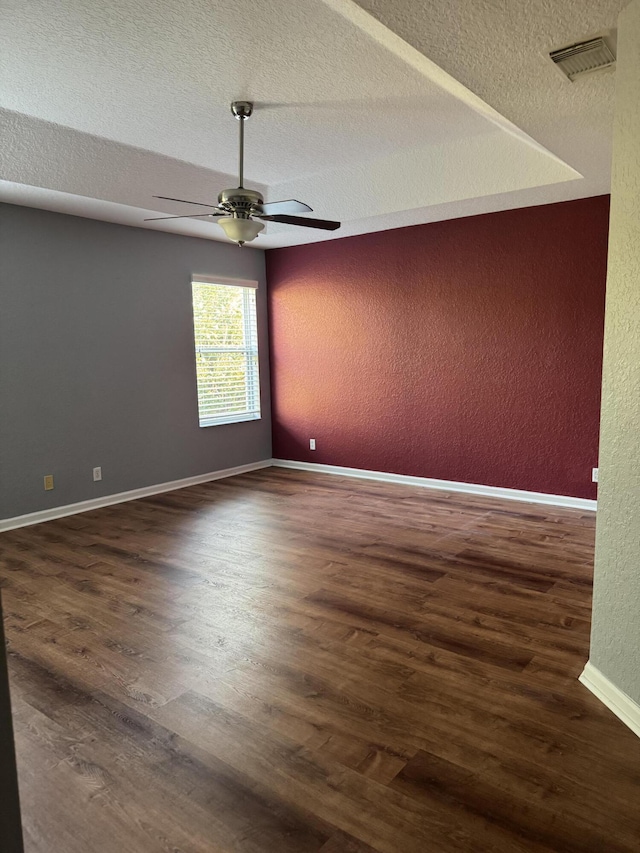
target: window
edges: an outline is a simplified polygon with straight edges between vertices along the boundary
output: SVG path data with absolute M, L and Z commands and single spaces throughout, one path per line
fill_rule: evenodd
M 255 287 L 254 283 L 230 284 L 198 277 L 192 283 L 199 418 L 200 427 L 257 419 L 260 418 L 260 400 Z

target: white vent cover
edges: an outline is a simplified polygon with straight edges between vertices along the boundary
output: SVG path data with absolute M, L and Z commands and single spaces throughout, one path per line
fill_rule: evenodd
M 551 52 L 550 57 L 572 82 L 577 76 L 612 66 L 615 62 L 615 57 L 603 37 L 597 37 L 589 40 L 571 45 Z

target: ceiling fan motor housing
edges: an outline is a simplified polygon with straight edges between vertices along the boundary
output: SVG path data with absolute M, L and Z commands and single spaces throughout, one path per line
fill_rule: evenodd
M 262 213 L 263 197 L 259 192 L 243 188 L 224 189 L 219 193 L 218 200 L 218 207 L 241 218 L 247 218 L 252 215 Z

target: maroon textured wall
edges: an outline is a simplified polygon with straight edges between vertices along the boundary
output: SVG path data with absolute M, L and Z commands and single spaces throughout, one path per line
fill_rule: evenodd
M 584 497 L 596 497 L 590 473 L 597 460 L 609 197 L 601 197 L 454 220 L 267 252 L 271 333 L 274 457 Z M 310 436 L 317 440 L 317 451 L 308 450 Z

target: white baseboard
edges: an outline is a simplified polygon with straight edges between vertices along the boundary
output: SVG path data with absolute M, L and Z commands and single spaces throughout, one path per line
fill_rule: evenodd
M 627 726 L 640 738 L 640 706 L 626 694 L 618 688 L 589 661 L 578 680 L 605 705 Z
M 267 459 L 262 461 L 110 495 L 5 519 L 0 519 L 0 532 L 27 526 L 91 510 L 240 474 L 273 466 L 353 477 L 483 496 L 558 506 L 592 511 L 596 509 L 596 501 L 592 500 L 474 484 L 336 466 L 277 459 Z
M 248 472 L 272 466 L 272 460 L 268 459 L 253 463 L 154 485 L 62 506 L 55 507 L 10 518 L 0 519 L 0 532 L 27 526 L 120 503 L 138 499 Z
M 273 459 L 272 464 L 279 467 L 367 479 L 475 495 L 593 511 L 598 507 L 595 500 L 490 486 L 383 472 L 321 464 L 278 459 Z

